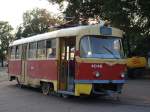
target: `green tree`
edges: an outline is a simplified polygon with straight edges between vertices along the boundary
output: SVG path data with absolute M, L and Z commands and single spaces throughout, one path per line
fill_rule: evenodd
M 13 39 L 13 34 L 12 36 L 11 31 L 14 29 L 10 26 L 12 25 L 9 25 L 9 23 L 4 21 L 0 21 L 0 60 L 2 64 L 3 67 L 3 62 L 7 55 L 7 51 L 8 51 L 9 44 Z
M 68 6 L 65 12 L 63 13 L 67 16 L 65 17 L 73 17 L 76 24 L 79 20 L 80 22 L 80 18 L 88 19 L 89 18 L 93 18 L 98 15 L 103 20 L 105 20 L 106 19 L 111 21 L 111 25 L 114 27 L 116 27 L 122 29 L 126 34 L 127 50 L 129 53 L 135 51 L 139 53 L 140 54 L 146 55 L 149 49 L 149 47 L 144 45 L 142 46 L 140 45 L 142 45 L 144 41 L 149 40 L 150 34 L 150 12 L 149 14 L 150 6 L 150 1 L 148 0 L 47 0 L 50 2 L 57 3 L 61 4 L 64 1 L 68 1 Z M 144 54 L 143 52 L 144 49 Z
M 59 24 L 60 22 L 59 20 L 54 17 L 52 17 L 50 13 L 45 9 L 41 9 L 37 8 L 32 10 L 26 11 L 23 15 L 23 22 L 22 26 L 19 27 L 17 32 L 16 34 L 16 38 L 18 39 L 22 37 L 27 37 L 32 36 L 37 34 L 41 34 L 42 33 L 47 32 L 49 31 L 49 27 L 52 26 L 56 25 L 54 24 Z
M 137 52 L 137 53 L 146 55 L 148 51 L 149 53 L 150 51 L 150 45 L 149 47 L 150 39 L 150 14 L 149 12 L 150 8 L 150 1 L 148 0 L 136 0 L 136 10 L 137 8 L 135 15 L 136 15 L 135 18 L 135 25 L 139 27 L 140 27 L 141 30 L 137 33 L 140 33 L 140 37 L 135 39 L 139 40 L 138 41 L 136 49 L 135 47 L 135 52 Z
M 17 31 L 15 35 L 16 39 L 21 39 L 23 31 L 23 27 L 21 26 L 20 25 L 17 29 Z

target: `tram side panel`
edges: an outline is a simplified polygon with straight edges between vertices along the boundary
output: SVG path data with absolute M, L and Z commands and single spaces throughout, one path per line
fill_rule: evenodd
M 52 81 L 57 81 L 57 65 L 58 67 L 57 62 L 57 60 L 28 60 L 27 63 L 27 74 L 30 78 L 43 80 Z
M 20 75 L 21 75 L 21 60 L 9 60 L 8 69 L 8 73 L 10 77 L 13 76 L 11 77 L 15 76 L 13 77 Z

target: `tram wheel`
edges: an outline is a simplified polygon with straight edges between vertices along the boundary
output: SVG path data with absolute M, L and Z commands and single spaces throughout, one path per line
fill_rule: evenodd
M 45 95 L 49 95 L 50 91 L 50 84 L 48 83 L 44 83 L 46 82 L 42 83 L 42 85 L 41 89 L 43 94 Z

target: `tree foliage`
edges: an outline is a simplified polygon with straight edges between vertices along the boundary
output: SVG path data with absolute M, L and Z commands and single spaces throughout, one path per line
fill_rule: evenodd
M 142 55 L 146 55 L 149 50 L 150 52 L 150 47 L 147 45 L 143 45 L 144 43 L 142 42 L 145 42 L 150 41 L 150 16 L 149 9 L 150 11 L 150 1 L 148 0 L 47 0 L 54 3 L 58 3 L 60 4 L 64 1 L 68 1 L 68 6 L 64 13 L 66 16 L 67 17 L 73 17 L 75 18 L 75 22 L 80 20 L 80 18 L 88 19 L 89 18 L 93 18 L 96 16 L 100 16 L 101 19 L 104 20 L 106 19 L 111 21 L 111 25 L 114 27 L 116 27 L 122 29 L 126 34 L 126 40 L 128 48 L 129 53 L 132 52 L 137 52 L 137 53 Z
M 0 21 L 0 60 L 2 61 L 2 65 L 3 65 L 3 61 L 6 57 L 9 44 L 13 39 L 13 34 L 12 36 L 11 31 L 14 29 L 10 26 L 12 25 L 9 25 L 9 23 L 4 21 Z
M 32 10 L 26 11 L 23 15 L 23 25 L 18 28 L 18 33 L 17 31 L 16 36 L 18 38 L 25 37 L 34 36 L 32 35 L 40 34 L 46 32 L 50 31 L 49 30 L 49 27 L 59 23 L 60 21 L 57 19 L 51 16 L 51 14 L 45 9 L 41 9 L 37 8 Z

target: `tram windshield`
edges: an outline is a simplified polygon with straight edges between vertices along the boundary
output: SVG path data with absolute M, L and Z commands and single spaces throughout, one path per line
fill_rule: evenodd
M 94 58 L 111 59 L 119 59 L 123 57 L 123 50 L 121 44 L 121 39 L 119 38 L 111 37 L 95 36 L 86 36 L 82 38 L 80 44 L 80 56 L 83 58 Z

